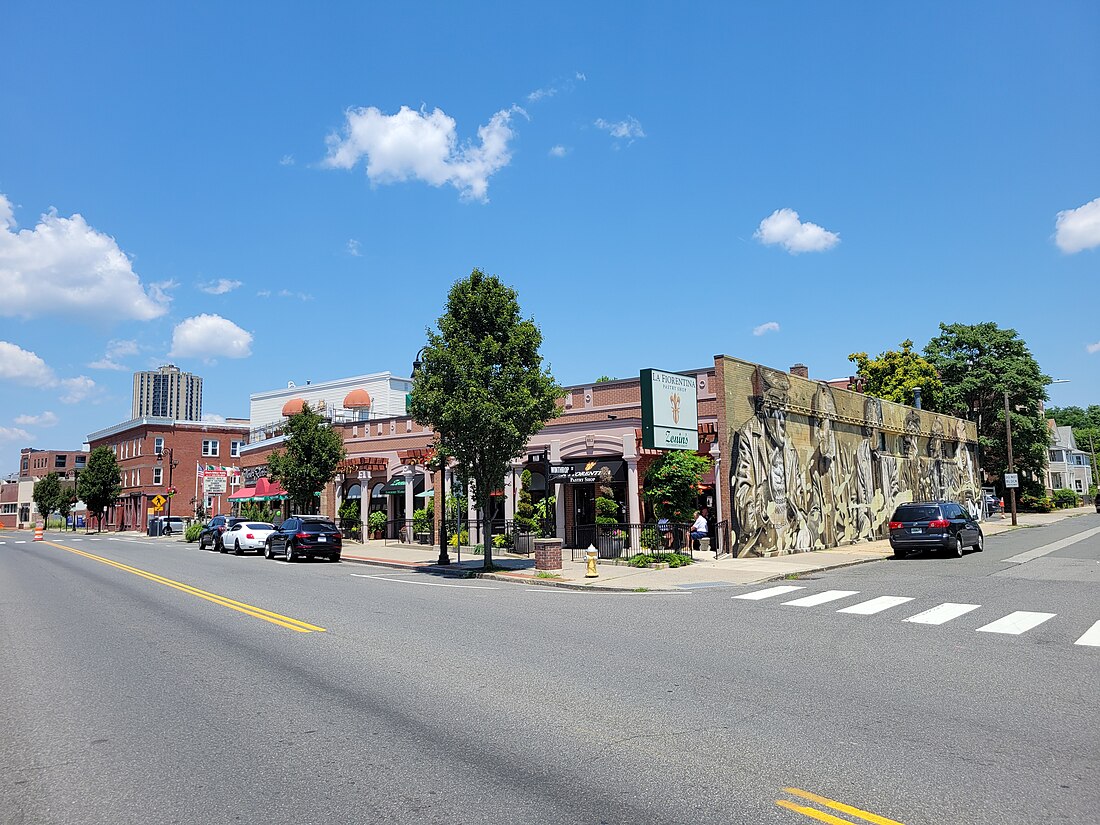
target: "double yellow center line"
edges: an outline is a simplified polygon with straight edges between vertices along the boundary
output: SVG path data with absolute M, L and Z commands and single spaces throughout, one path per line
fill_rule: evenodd
M 222 596 L 134 567 L 70 547 L 52 542 L 45 542 L 50 546 L 96 561 L 211 602 L 288 629 L 303 633 L 316 632 L 325 632 L 325 628 L 311 624 Z
M 786 793 L 814 803 L 818 805 L 875 825 L 903 825 L 896 821 L 798 788 L 789 787 L 782 789 Z M 787 800 L 783 799 L 774 802 L 777 806 L 793 811 L 815 820 L 833 825 L 853 825 L 852 820 L 839 817 L 819 809 Z

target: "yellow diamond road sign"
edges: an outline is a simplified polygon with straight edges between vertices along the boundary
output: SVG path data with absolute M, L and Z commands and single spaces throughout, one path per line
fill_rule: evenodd
M 152 499 L 152 503 L 157 510 L 161 509 L 168 500 L 159 494 Z

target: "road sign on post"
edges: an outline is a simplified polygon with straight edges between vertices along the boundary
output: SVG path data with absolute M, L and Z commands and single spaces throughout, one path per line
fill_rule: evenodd
M 697 383 L 694 377 L 652 369 L 642 369 L 640 375 L 643 446 L 648 449 L 696 451 L 698 447 Z
M 166 498 L 158 494 L 151 501 L 155 509 L 159 510 L 163 507 L 167 500 Z
M 1019 481 L 1017 473 L 1004 473 L 1004 484 L 1006 488 L 1019 488 Z

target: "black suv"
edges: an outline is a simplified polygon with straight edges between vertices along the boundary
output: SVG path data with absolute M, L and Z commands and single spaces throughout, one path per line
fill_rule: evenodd
M 237 523 L 246 520 L 242 518 L 222 515 L 216 515 L 203 528 L 199 536 L 199 549 L 203 550 L 210 549 L 215 549 L 222 553 L 227 552 L 222 539 L 224 532 Z
M 903 504 L 898 507 L 889 523 L 889 541 L 897 559 L 925 550 L 944 550 L 962 558 L 965 546 L 973 546 L 979 551 L 984 550 L 984 537 L 979 524 L 962 505 L 954 502 L 924 502 Z
M 270 559 L 280 555 L 289 563 L 301 558 L 325 557 L 335 562 L 340 561 L 342 545 L 342 534 L 331 519 L 319 516 L 292 516 L 287 519 L 267 539 L 264 552 L 265 558 Z

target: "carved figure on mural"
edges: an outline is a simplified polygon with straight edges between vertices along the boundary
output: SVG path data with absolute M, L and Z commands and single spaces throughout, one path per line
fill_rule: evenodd
M 921 428 L 921 419 L 919 413 L 914 409 L 909 409 L 904 420 L 904 434 L 902 440 L 902 451 L 904 464 L 903 477 L 903 485 L 911 494 L 915 498 L 920 498 L 922 490 L 922 472 L 919 443 Z
M 976 499 L 976 486 L 974 465 L 966 439 L 966 424 L 962 419 L 956 421 L 956 437 L 957 441 L 956 462 L 956 473 L 959 487 L 958 494 L 958 500 L 964 500 L 970 498 Z
M 806 520 L 805 494 L 798 456 L 787 435 L 787 406 L 790 383 L 786 373 L 758 367 L 761 390 L 761 410 L 742 427 L 735 439 L 736 453 L 734 487 L 734 507 L 737 523 L 737 538 L 741 552 L 767 553 L 773 551 L 784 553 L 794 549 L 807 550 L 812 548 L 812 540 Z
M 946 454 L 944 444 L 945 431 L 942 419 L 937 415 L 932 422 L 928 448 L 929 468 L 927 479 L 925 500 L 935 501 L 950 497 L 948 493 Z
M 879 468 L 878 443 L 882 425 L 881 401 L 872 397 L 866 397 L 864 404 L 864 424 L 862 428 L 863 437 L 856 450 L 856 490 L 855 503 L 857 530 L 856 541 L 873 540 L 875 532 L 875 516 L 884 509 L 884 496 L 881 490 L 881 481 L 876 483 Z
M 846 509 L 845 488 L 838 478 L 838 447 L 833 425 L 837 414 L 835 399 L 831 387 L 821 382 L 815 391 L 812 403 L 812 442 L 814 449 L 807 470 L 807 486 L 810 490 L 810 509 L 807 515 L 807 522 L 815 549 L 837 546 L 838 530 L 836 514 Z

